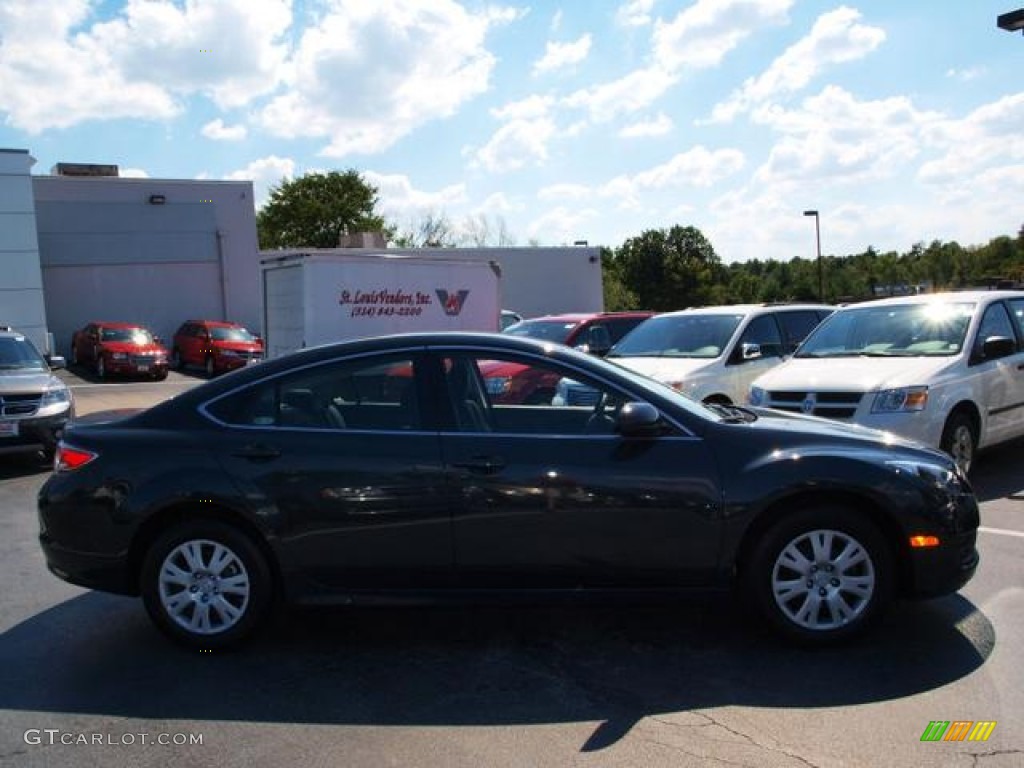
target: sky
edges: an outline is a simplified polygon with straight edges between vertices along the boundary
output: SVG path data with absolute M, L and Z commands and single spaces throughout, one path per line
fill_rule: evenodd
M 1024 220 L 1024 35 L 998 29 L 995 17 L 1024 5 L 1024 0 L 802 0 L 534 0 L 530 2 L 438 0 L 0 0 L 0 147 L 29 150 L 41 175 L 60 161 L 117 164 L 122 175 L 193 179 L 252 179 L 259 206 L 274 185 L 307 172 L 354 169 L 379 190 L 379 212 L 403 229 L 430 217 L 446 217 L 457 232 L 482 219 L 495 232 L 501 224 L 517 245 L 562 245 L 581 241 L 614 248 L 647 230 L 682 225 L 701 229 L 723 262 L 815 256 L 815 220 L 802 212 L 817 209 L 823 254 L 848 255 L 868 249 L 907 251 L 914 243 L 954 240 L 967 247 L 1020 231 Z

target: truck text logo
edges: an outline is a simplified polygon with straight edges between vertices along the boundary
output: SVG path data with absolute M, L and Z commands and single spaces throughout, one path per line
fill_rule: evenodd
M 437 289 L 436 294 L 446 315 L 451 316 L 458 316 L 462 310 L 470 290 L 465 289 L 452 293 L 442 289 Z

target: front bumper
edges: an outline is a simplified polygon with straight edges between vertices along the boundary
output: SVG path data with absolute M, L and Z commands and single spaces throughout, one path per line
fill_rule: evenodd
M 50 451 L 54 449 L 62 431 L 72 416 L 72 409 L 68 409 L 54 416 L 22 418 L 16 420 L 18 434 L 14 436 L 0 436 L 0 454 L 9 453 L 18 453 L 36 449 Z
M 925 599 L 950 594 L 960 589 L 975 575 L 980 559 L 976 546 L 976 530 L 954 536 L 945 537 L 941 546 L 931 549 L 911 550 L 910 567 L 910 589 L 908 597 L 920 599 Z
M 169 365 L 167 359 L 153 360 L 119 360 L 108 358 L 105 361 L 105 366 L 108 373 L 116 375 L 133 376 L 143 376 L 166 375 Z

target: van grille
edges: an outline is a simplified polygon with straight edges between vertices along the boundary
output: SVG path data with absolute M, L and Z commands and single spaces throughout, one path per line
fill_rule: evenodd
M 800 391 L 769 391 L 764 406 L 774 409 L 834 419 L 852 419 L 864 395 L 862 392 L 822 392 Z
M 32 415 L 37 411 L 41 403 L 41 395 L 38 393 L 26 393 L 24 394 L 6 394 L 0 395 L 0 416 L 5 416 L 10 417 Z

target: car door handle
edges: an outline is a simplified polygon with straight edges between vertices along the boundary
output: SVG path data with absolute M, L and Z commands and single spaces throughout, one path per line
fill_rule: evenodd
M 234 457 L 248 459 L 252 461 L 269 461 L 278 458 L 281 454 L 280 450 L 268 445 L 262 444 L 251 444 L 231 453 Z
M 501 471 L 505 468 L 506 464 L 500 457 L 493 457 L 482 456 L 478 457 L 474 457 L 464 462 L 454 462 L 453 466 L 460 469 L 464 469 L 476 474 L 495 474 Z

